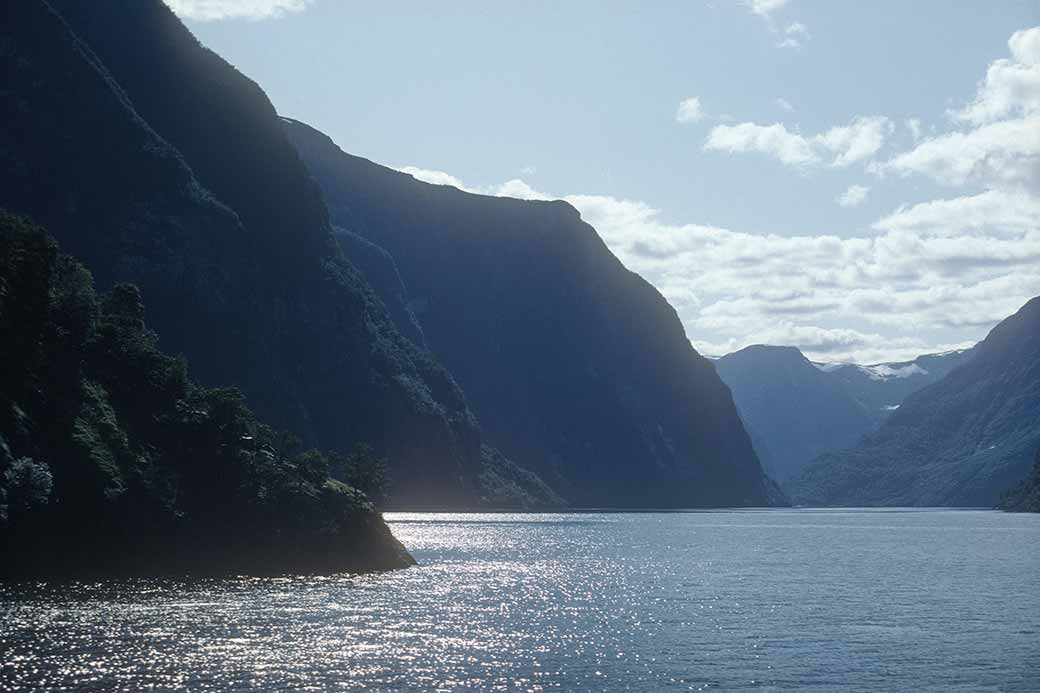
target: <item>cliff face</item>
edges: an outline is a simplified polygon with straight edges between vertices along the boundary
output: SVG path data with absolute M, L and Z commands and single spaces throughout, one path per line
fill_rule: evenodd
M 480 430 L 455 380 L 424 350 L 400 335 L 385 307 L 337 245 L 319 192 L 286 137 L 270 103 L 259 88 L 198 42 L 159 0 L 94 3 L 30 1 L 4 4 L 0 63 L 5 85 L 0 104 L 5 127 L 0 134 L 0 206 L 29 215 L 47 226 L 67 251 L 84 261 L 102 289 L 127 280 L 140 285 L 165 350 L 186 355 L 202 383 L 238 385 L 263 419 L 301 434 L 308 443 L 343 449 L 365 440 L 392 460 L 396 501 L 414 506 L 472 503 L 481 464 Z
M 1040 443 L 1040 298 L 1033 298 L 1014 315 L 1001 322 L 974 349 L 975 355 L 936 383 L 908 397 L 876 433 L 866 437 L 855 449 L 821 456 L 787 488 L 797 503 L 841 505 L 996 506 L 1002 492 L 1027 476 L 1031 460 Z
M 457 378 L 482 423 L 486 438 L 517 463 L 534 470 L 573 503 L 586 506 L 714 506 L 766 504 L 768 484 L 726 389 L 710 364 L 693 350 L 674 311 L 652 286 L 624 268 L 589 225 L 567 203 L 522 201 L 473 195 L 448 187 L 431 185 L 340 151 L 326 136 L 300 123 L 286 120 L 286 130 L 321 187 L 334 223 L 386 249 L 395 261 L 430 349 Z

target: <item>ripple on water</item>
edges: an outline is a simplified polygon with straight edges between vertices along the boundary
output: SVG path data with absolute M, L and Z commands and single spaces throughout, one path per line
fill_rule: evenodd
M 249 688 L 314 690 L 365 687 L 417 690 L 464 688 L 510 689 L 757 690 L 801 688 L 834 689 L 1030 690 L 1040 678 L 1036 632 L 1040 631 L 1040 518 L 987 512 L 886 513 L 827 511 L 632 514 L 390 514 L 391 527 L 421 562 L 417 568 L 382 575 L 212 580 L 151 580 L 0 585 L 0 691 L 36 688 L 79 690 L 170 688 L 201 690 Z

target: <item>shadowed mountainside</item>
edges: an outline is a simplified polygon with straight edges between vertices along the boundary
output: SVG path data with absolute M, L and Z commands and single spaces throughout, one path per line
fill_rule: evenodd
M 125 280 L 140 285 L 164 351 L 186 354 L 202 383 L 238 385 L 262 418 L 301 435 L 310 444 L 344 450 L 363 440 L 391 459 L 396 501 L 414 506 L 476 503 L 481 462 L 480 429 L 455 381 L 426 351 L 400 336 L 385 308 L 337 245 L 320 194 L 287 138 L 264 92 L 215 54 L 203 48 L 164 4 L 155 0 L 98 3 L 54 2 L 62 17 L 40 0 L 4 4 L 2 29 L 4 89 L 0 102 L 5 125 L 0 135 L 0 204 L 44 223 L 67 250 L 86 264 L 103 290 Z
M 1040 512 L 1040 449 L 1038 449 L 1032 469 L 1028 477 L 1010 489 L 1002 496 L 998 507 L 1004 510 L 1012 512 Z
M 693 350 L 674 311 L 652 286 L 625 268 L 575 210 L 565 202 L 536 202 L 474 195 L 444 186 L 435 186 L 343 152 L 324 134 L 286 118 L 286 129 L 323 190 L 334 224 L 387 250 L 396 263 L 429 347 L 459 380 L 484 427 L 486 438 L 513 460 L 533 470 L 576 505 L 675 506 L 767 505 L 772 484 L 765 478 L 729 395 L 710 363 Z
M 974 349 L 975 355 L 936 383 L 908 397 L 875 434 L 869 435 L 855 449 L 823 455 L 786 487 L 795 501 L 804 504 L 890 506 L 995 506 L 1003 492 L 1027 476 L 1032 458 L 1040 443 L 1040 298 L 1033 298 L 1015 314 L 998 324 Z

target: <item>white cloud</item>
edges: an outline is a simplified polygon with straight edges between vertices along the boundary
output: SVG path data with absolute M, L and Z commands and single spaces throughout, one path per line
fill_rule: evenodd
M 534 175 L 537 171 L 537 167 L 533 165 L 527 165 L 520 169 L 520 173 L 523 175 Z
M 983 336 L 991 326 L 1040 292 L 1040 230 L 1036 200 L 1026 195 L 976 195 L 901 208 L 875 223 L 873 235 L 842 237 L 834 235 L 790 237 L 742 232 L 701 224 L 673 224 L 662 221 L 658 210 L 643 202 L 600 195 L 555 196 L 534 189 L 520 179 L 499 185 L 464 189 L 474 192 L 532 199 L 564 199 L 578 209 L 623 263 L 655 285 L 676 309 L 696 347 L 706 353 L 724 353 L 754 343 L 794 344 L 801 347 L 811 359 L 864 362 L 907 359 L 922 353 L 960 347 Z M 410 168 L 414 175 L 436 182 L 458 179 L 442 172 Z M 921 336 L 923 329 L 956 337 L 938 342 Z
M 719 125 L 712 129 L 703 145 L 705 150 L 725 151 L 734 153 L 755 152 L 765 153 L 788 165 L 801 166 L 818 163 L 819 158 L 807 140 L 799 134 L 789 132 L 783 124 L 777 123 L 766 126 L 747 122 L 734 125 Z
M 780 40 L 777 45 L 782 48 L 791 48 L 800 49 L 811 37 L 807 27 L 802 22 L 792 22 L 786 26 Z
M 1029 65 L 1040 65 L 1040 26 L 1015 32 L 1008 42 L 1010 53 L 1017 62 Z
M 241 18 L 257 20 L 280 17 L 288 13 L 303 11 L 314 0 L 165 0 L 167 5 L 180 17 L 200 21 L 213 21 L 237 18 Z
M 678 123 L 683 124 L 696 122 L 702 119 L 705 115 L 702 109 L 700 101 L 697 97 L 689 97 L 684 99 L 680 102 L 676 112 L 675 118 Z
M 872 157 L 882 146 L 886 137 L 892 130 L 891 120 L 882 116 L 858 117 L 846 126 L 834 127 L 813 139 L 827 149 L 836 154 L 833 166 L 845 166 Z
M 891 120 L 882 116 L 859 117 L 852 120 L 848 125 L 835 127 L 823 133 L 808 137 L 789 131 L 781 122 L 765 126 L 748 122 L 735 125 L 720 125 L 713 128 L 704 144 L 704 150 L 726 151 L 735 153 L 756 152 L 767 154 L 787 165 L 799 167 L 822 164 L 829 159 L 831 166 L 842 167 L 870 158 L 882 147 L 885 139 L 892 129 Z
M 935 353 L 971 347 L 975 342 L 970 341 L 953 343 L 931 344 L 923 340 L 910 337 L 893 339 L 889 336 L 843 328 L 827 328 L 797 325 L 787 322 L 780 322 L 758 333 L 751 339 L 730 339 L 719 342 L 692 341 L 694 345 L 702 354 L 725 355 L 754 344 L 766 344 L 798 347 L 812 359 L 828 362 L 852 362 L 862 364 L 911 360 L 924 353 Z
M 412 166 L 397 167 L 397 170 L 408 174 L 419 180 L 436 185 L 449 185 L 464 190 L 471 191 L 458 178 L 442 171 L 420 168 Z
M 879 173 L 893 172 L 900 175 L 921 174 L 947 185 L 981 184 L 990 187 L 1017 185 L 1035 186 L 1040 183 L 1040 115 L 994 122 L 966 132 L 956 131 L 925 139 L 914 148 L 898 155 L 875 169 Z
M 911 149 L 874 168 L 878 174 L 893 173 L 904 176 L 914 174 L 927 176 L 943 184 L 952 186 L 979 185 L 988 189 L 1007 189 L 1018 188 L 1036 191 L 1040 186 L 1040 26 L 1013 33 L 1008 42 L 1010 58 L 1000 58 L 990 65 L 983 80 L 979 82 L 974 98 L 965 106 L 948 112 L 953 121 L 969 128 L 942 133 L 920 141 Z
M 774 18 L 774 14 L 788 5 L 788 0 L 744 0 L 743 4 L 754 14 L 763 20 L 771 33 L 776 37 L 778 47 L 800 49 L 812 37 L 806 25 L 797 21 L 790 22 L 780 30 Z
M 854 184 L 836 198 L 836 202 L 843 207 L 854 207 L 858 206 L 864 202 L 869 192 L 869 188 L 858 184 Z
M 975 99 L 965 107 L 950 113 L 955 119 L 978 125 L 991 122 L 1010 115 L 1023 116 L 1040 112 L 1040 26 L 1031 29 L 1015 32 L 1008 41 L 1011 59 L 1000 59 L 991 64 L 983 81 L 979 84 Z
M 874 223 L 873 228 L 881 231 L 915 233 L 932 229 L 943 235 L 954 235 L 986 229 L 1002 235 L 1023 235 L 1032 230 L 1040 229 L 1040 198 L 1023 191 L 1006 191 L 990 190 L 976 195 L 930 201 L 900 208 Z
M 795 109 L 793 105 L 787 100 L 781 97 L 777 97 L 774 102 L 782 110 L 789 112 L 793 112 Z
M 745 0 L 746 6 L 755 14 L 766 19 L 770 18 L 772 13 L 782 8 L 787 5 L 789 0 Z
M 914 118 L 910 118 L 905 121 L 905 126 L 910 133 L 912 138 L 915 142 L 921 138 L 922 132 L 922 125 L 920 119 Z

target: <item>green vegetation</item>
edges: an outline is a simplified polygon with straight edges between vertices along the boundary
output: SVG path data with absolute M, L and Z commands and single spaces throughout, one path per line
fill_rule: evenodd
M 266 572 L 392 568 L 411 560 L 390 534 L 362 490 L 329 478 L 330 459 L 318 451 L 300 451 L 298 441 L 257 421 L 236 388 L 201 388 L 189 379 L 185 362 L 158 351 L 156 334 L 146 328 L 141 295 L 135 286 L 122 283 L 103 296 L 95 294 L 90 274 L 39 228 L 0 211 L 0 550 L 5 574 L 177 570 Z M 347 457 L 343 477 L 374 495 L 382 494 L 385 463 L 361 451 Z
M 1004 510 L 1014 512 L 1040 512 L 1040 449 L 1038 449 L 1030 475 L 1013 488 L 1003 494 L 998 507 Z
M 480 500 L 483 505 L 496 508 L 540 509 L 566 507 L 567 503 L 534 473 L 518 466 L 497 450 L 487 445 L 482 445 L 482 471 L 479 477 L 481 496 Z
M 988 336 L 974 348 L 974 355 L 937 382 L 909 396 L 876 432 L 864 437 L 856 448 L 822 455 L 798 477 L 784 486 L 795 502 L 807 505 L 870 506 L 951 506 L 992 507 L 1000 501 L 1000 494 L 1027 475 L 1040 441 L 1040 297 L 1036 297 L 991 330 Z

